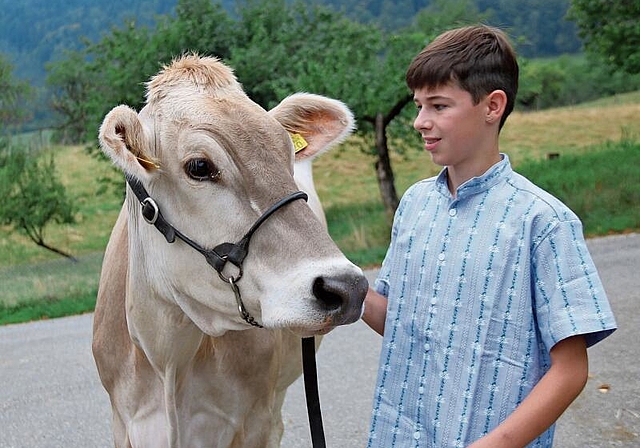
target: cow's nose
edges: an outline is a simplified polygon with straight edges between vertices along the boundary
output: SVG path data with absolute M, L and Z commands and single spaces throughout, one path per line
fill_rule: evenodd
M 315 279 L 313 285 L 313 294 L 320 303 L 329 313 L 333 314 L 334 322 L 337 325 L 347 324 L 357 321 L 360 317 L 363 302 L 368 289 L 368 280 L 362 275 L 348 275 L 329 276 L 322 276 Z

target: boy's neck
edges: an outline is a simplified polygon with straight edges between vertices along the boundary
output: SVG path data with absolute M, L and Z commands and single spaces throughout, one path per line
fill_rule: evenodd
M 457 190 L 462 184 L 475 177 L 480 177 L 485 173 L 493 166 L 501 161 L 502 157 L 498 150 L 490 157 L 479 159 L 477 159 L 472 163 L 460 165 L 455 165 L 447 166 L 447 175 L 448 187 L 450 192 L 454 198 L 457 196 Z

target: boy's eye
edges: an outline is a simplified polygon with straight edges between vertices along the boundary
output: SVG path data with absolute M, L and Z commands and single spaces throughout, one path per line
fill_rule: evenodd
M 433 106 L 436 111 L 440 111 L 446 108 L 446 105 L 442 104 L 434 104 Z

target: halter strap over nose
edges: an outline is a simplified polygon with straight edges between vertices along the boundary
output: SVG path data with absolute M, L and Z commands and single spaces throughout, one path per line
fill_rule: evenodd
M 261 327 L 251 315 L 247 312 L 241 299 L 240 293 L 236 283 L 243 275 L 243 262 L 248 254 L 250 241 L 253 235 L 262 224 L 276 211 L 289 203 L 299 199 L 308 200 L 307 194 L 301 191 L 295 192 L 283 198 L 274 204 L 261 215 L 242 238 L 236 243 L 224 242 L 211 249 L 205 249 L 175 228 L 164 218 L 156 202 L 148 193 L 140 181 L 127 176 L 126 181 L 141 204 L 142 215 L 147 222 L 155 227 L 165 238 L 168 243 L 173 243 L 177 237 L 204 256 L 208 264 L 212 266 L 222 280 L 230 284 L 234 292 L 241 317 L 251 325 Z M 239 270 L 235 276 L 226 276 L 223 272 L 227 262 L 232 264 Z
M 205 254 L 206 259 L 214 268 L 224 280 L 225 278 L 222 272 L 226 263 L 229 262 L 236 266 L 241 271 L 233 280 L 238 281 L 242 275 L 242 264 L 248 253 L 251 238 L 256 231 L 272 214 L 285 205 L 298 199 L 308 200 L 308 195 L 300 190 L 283 198 L 274 204 L 261 215 L 246 233 L 241 240 L 236 243 L 223 243 L 217 246 L 212 250 L 216 255 L 214 260 L 210 260 Z M 221 257 L 223 262 L 219 261 Z

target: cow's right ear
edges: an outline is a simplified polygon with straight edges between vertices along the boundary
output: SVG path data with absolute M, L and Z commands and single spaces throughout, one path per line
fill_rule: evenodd
M 139 179 L 149 178 L 150 174 L 160 166 L 152 159 L 149 142 L 137 113 L 128 106 L 121 105 L 112 109 L 105 117 L 99 131 L 99 141 L 103 152 L 127 175 Z

